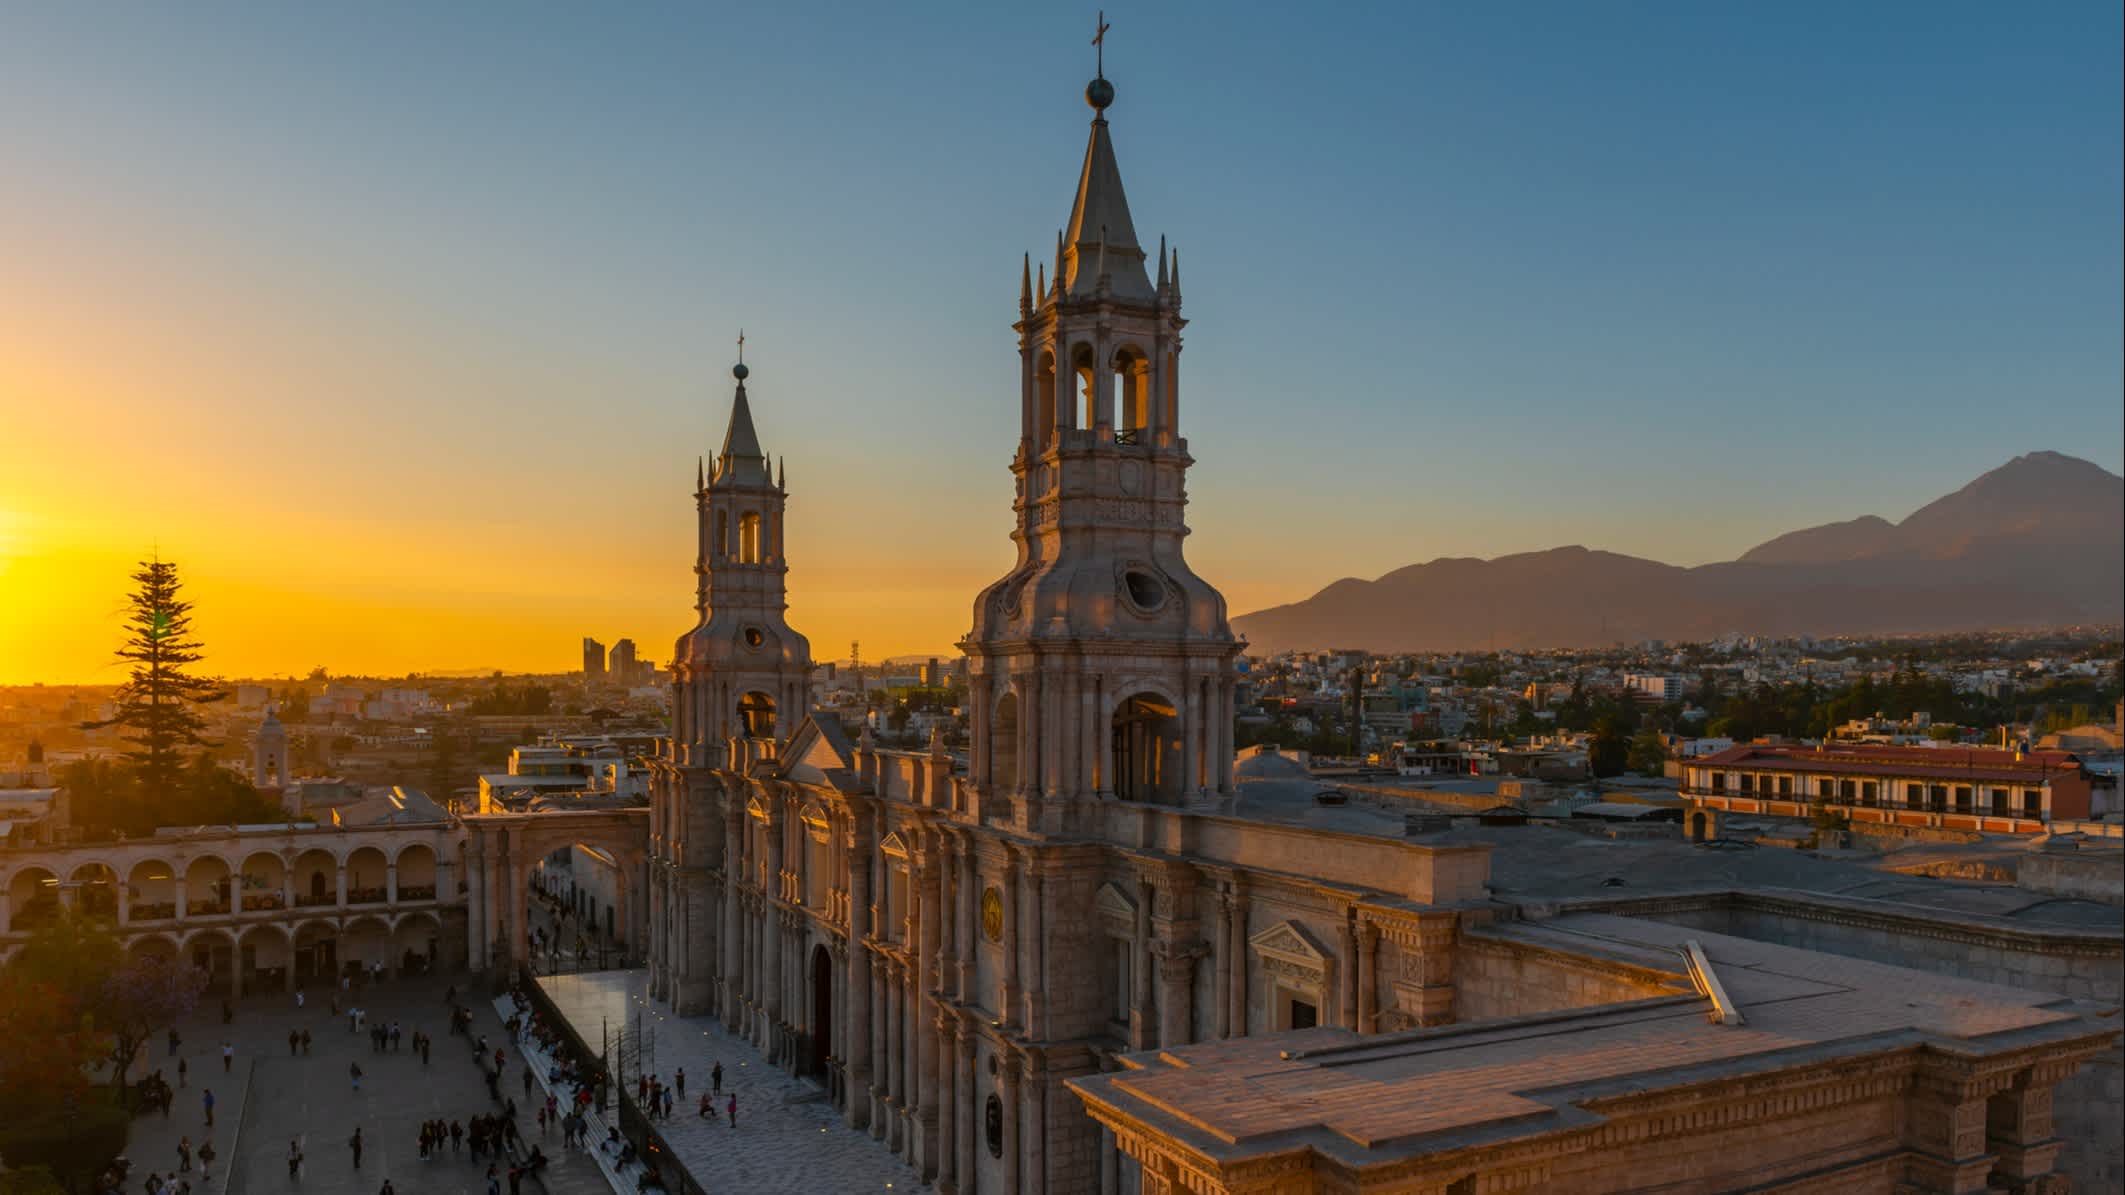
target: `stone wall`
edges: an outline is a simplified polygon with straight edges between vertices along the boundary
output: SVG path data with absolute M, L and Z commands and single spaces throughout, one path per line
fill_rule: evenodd
M 1669 976 L 1622 964 L 1613 964 L 1474 931 L 1463 934 L 1454 955 L 1454 1018 L 1459 1022 L 1530 1015 L 1676 994 Z
M 2097 901 L 2114 905 L 2125 905 L 2125 854 L 2113 849 L 2100 851 L 2048 852 L 2031 852 L 2019 862 L 2015 881 L 2020 888 L 2048 895 Z

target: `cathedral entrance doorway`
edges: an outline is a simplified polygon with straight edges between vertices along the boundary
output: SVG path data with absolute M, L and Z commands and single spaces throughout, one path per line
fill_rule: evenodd
M 831 954 L 822 944 L 813 947 L 810 965 L 811 1003 L 811 1036 L 807 1072 L 816 1077 L 828 1077 L 833 1019 L 833 982 L 834 968 Z
M 1165 697 L 1145 691 L 1118 704 L 1112 722 L 1112 754 L 1114 762 L 1114 793 L 1121 800 L 1165 804 L 1177 804 L 1183 787 L 1181 760 L 1181 726 L 1176 707 Z

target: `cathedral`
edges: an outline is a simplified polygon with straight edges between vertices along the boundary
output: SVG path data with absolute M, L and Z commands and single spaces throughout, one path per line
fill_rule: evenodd
M 1774 947 L 1586 907 L 1532 929 L 1490 892 L 1491 845 L 1462 836 L 1390 833 L 1339 815 L 1295 760 L 1233 750 L 1237 641 L 1221 594 L 1187 565 L 1181 277 L 1177 254 L 1139 240 L 1106 117 L 1116 91 L 1102 76 L 1085 90 L 1093 115 L 1069 218 L 1051 262 L 1023 263 L 1018 313 L 1021 433 L 1012 461 L 1015 565 L 974 600 L 969 634 L 971 751 L 888 751 L 812 712 L 810 644 L 786 619 L 785 476 L 761 448 L 741 363 L 722 450 L 697 474 L 696 625 L 675 644 L 673 736 L 655 766 L 649 837 L 650 996 L 682 1015 L 716 1017 L 791 1073 L 815 1078 L 844 1119 L 905 1159 L 916 1176 L 953 1195 L 1119 1195 L 1176 1192 L 1617 1190 L 1616 1174 L 1669 1174 L 1667 1190 L 1712 1191 L 1774 1173 L 1827 1175 L 1789 1190 L 1954 1190 L 1996 1165 L 2049 1174 L 2050 1088 L 2078 1059 L 2115 1047 L 2115 1029 L 1985 991 L 1942 996 L 1958 1010 L 1975 1000 L 2034 1035 L 1943 1054 L 1802 1043 L 1822 1019 L 1767 1037 L 1804 974 L 1837 972 L 1838 1017 L 1876 1016 L 1874 993 L 1911 990 L 1910 973 Z M 1698 1066 L 1689 1080 L 1634 1078 L 1667 1041 Z M 1550 1075 L 1580 1084 L 1567 1095 L 1526 1095 Z M 1775 1074 L 1777 1100 L 1742 1095 Z

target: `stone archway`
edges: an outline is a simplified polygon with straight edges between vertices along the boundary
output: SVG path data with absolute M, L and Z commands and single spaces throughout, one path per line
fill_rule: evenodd
M 617 959 L 638 948 L 647 924 L 649 809 L 635 808 L 476 815 L 463 820 L 468 833 L 468 928 L 467 959 L 475 971 L 501 968 L 512 971 L 530 960 L 531 893 L 538 864 L 556 851 L 573 846 L 591 847 L 613 863 L 611 904 L 601 906 L 597 920 L 601 930 L 610 916 Z
M 1709 841 L 1716 836 L 1716 820 L 1711 812 L 1700 807 L 1691 811 L 1688 817 L 1688 840 L 1697 843 Z
M 1116 704 L 1111 720 L 1111 757 L 1113 761 L 1113 791 L 1118 800 L 1172 805 L 1180 803 L 1185 784 L 1182 750 L 1182 719 L 1175 701 L 1152 690 L 1132 694 Z
M 808 1046 L 806 1073 L 822 1079 L 829 1077 L 834 1019 L 833 985 L 835 969 L 832 954 L 824 944 L 813 946 L 810 963 L 811 1029 Z

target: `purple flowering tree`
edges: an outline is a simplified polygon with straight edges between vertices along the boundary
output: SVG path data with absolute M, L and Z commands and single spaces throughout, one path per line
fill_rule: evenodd
M 131 1064 L 148 1040 L 193 1012 L 207 984 L 207 975 L 185 961 L 168 955 L 140 954 L 125 959 L 104 980 L 94 997 L 91 1015 L 96 1028 L 111 1037 L 114 1068 L 113 1084 L 123 1091 Z

